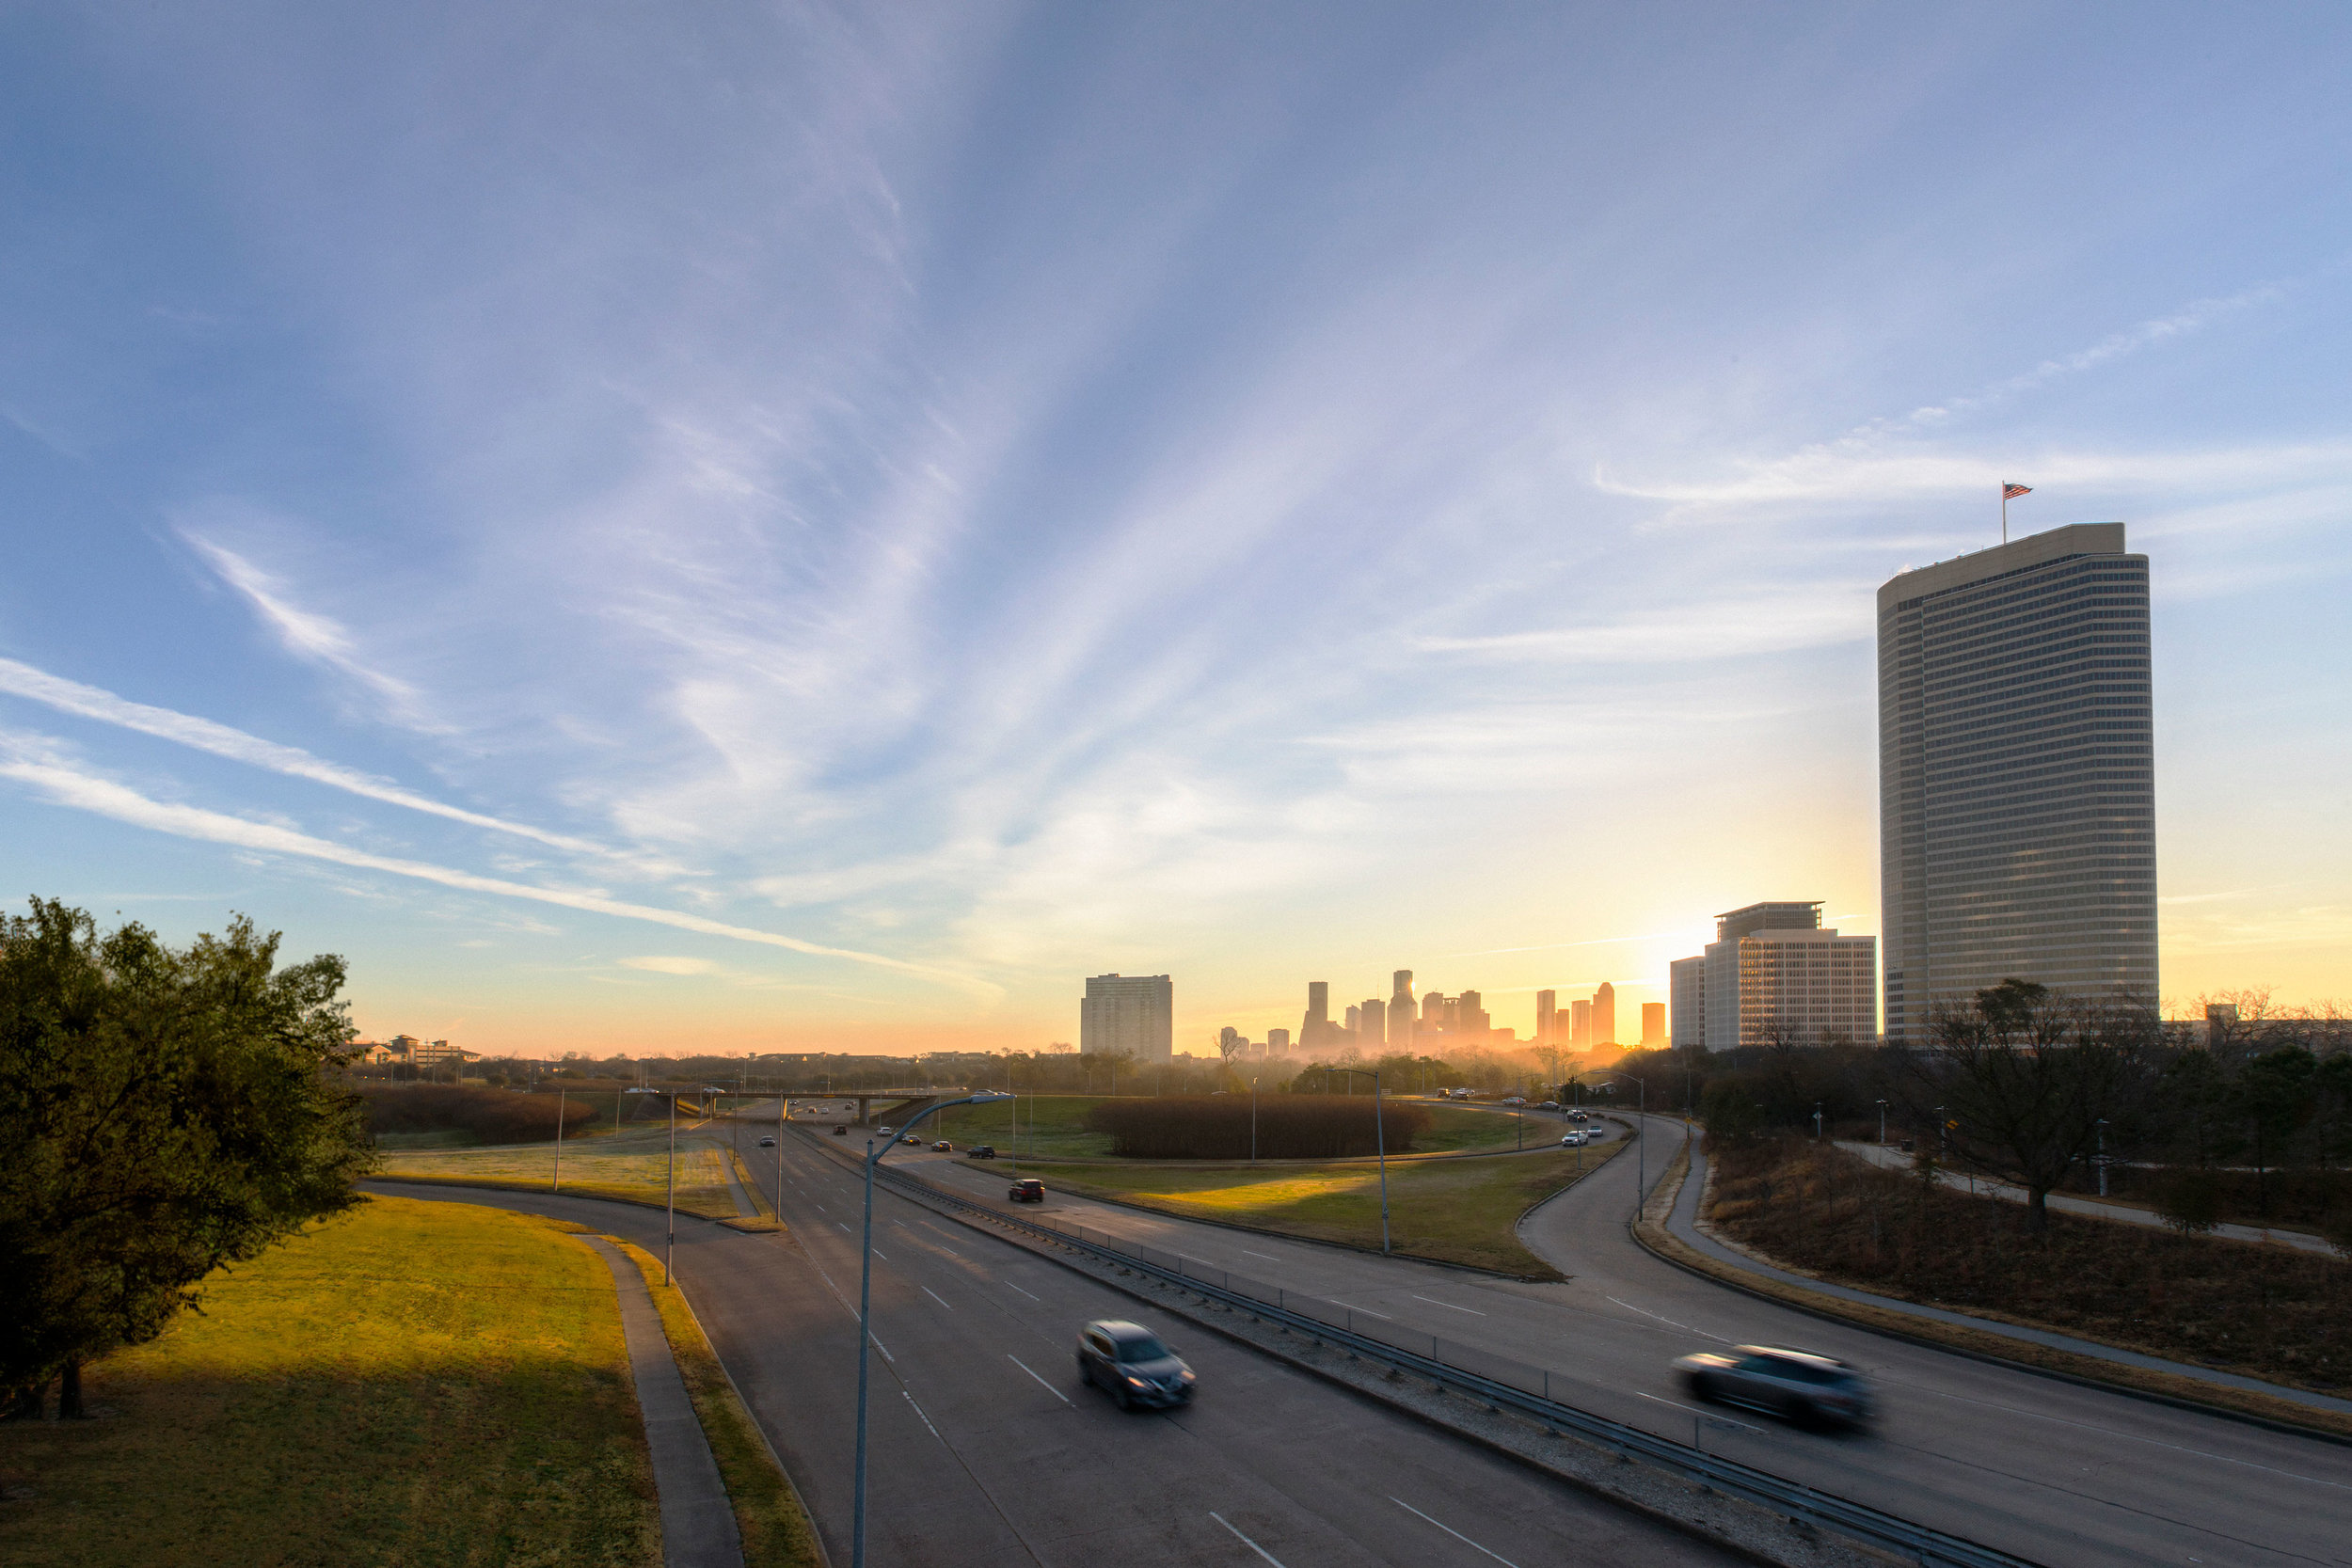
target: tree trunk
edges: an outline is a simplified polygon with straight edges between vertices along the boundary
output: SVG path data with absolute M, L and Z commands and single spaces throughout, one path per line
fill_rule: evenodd
M 58 1417 L 59 1420 L 74 1420 L 84 1418 L 85 1413 L 82 1397 L 81 1377 L 81 1361 L 76 1358 L 68 1361 L 63 1370 L 60 1381 Z
M 17 1390 L 8 1399 L 6 1410 L 0 1413 L 0 1421 L 36 1421 L 41 1418 L 45 1406 L 46 1379 Z
M 2027 1230 L 2037 1234 L 2046 1231 L 2048 1215 L 2046 1201 L 2048 1188 L 2037 1185 L 2028 1186 L 2028 1200 L 2026 1208 Z

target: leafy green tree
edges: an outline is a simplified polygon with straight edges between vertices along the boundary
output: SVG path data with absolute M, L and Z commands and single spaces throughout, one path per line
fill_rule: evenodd
M 347 1061 L 352 1031 L 339 995 L 346 972 L 334 956 L 276 969 L 278 938 L 235 916 L 227 932 L 175 950 L 135 923 L 101 936 L 87 912 L 36 898 L 29 916 L 0 919 L 0 1385 L 22 1402 L 63 1372 L 63 1414 L 79 1414 L 78 1370 L 84 1361 L 155 1338 L 215 1267 L 251 1258 L 310 1221 L 348 1206 L 372 1153 L 358 1102 L 328 1072 Z

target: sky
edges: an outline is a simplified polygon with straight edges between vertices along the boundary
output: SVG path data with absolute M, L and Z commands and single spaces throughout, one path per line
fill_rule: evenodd
M 2352 997 L 2352 613 L 2351 13 L 2333 6 L 727 5 L 26 5 L 0 15 L 0 895 L 52 896 L 183 940 L 245 911 L 298 956 L 345 955 L 356 1024 L 516 1053 L 997 1049 L 1074 1040 L 1084 975 L 1173 974 L 1178 1050 L 1298 1022 L 1309 980 L 1328 980 L 1335 1011 L 1405 969 L 1528 1035 L 1536 990 L 1616 985 L 1623 1018 L 1738 904 L 1814 897 L 1841 930 L 1878 930 L 1873 592 L 1894 573 L 1997 542 L 1999 483 L 2028 483 L 2013 530 L 2119 518 L 2153 567 L 2163 996 L 2265 986 L 2290 1004 Z

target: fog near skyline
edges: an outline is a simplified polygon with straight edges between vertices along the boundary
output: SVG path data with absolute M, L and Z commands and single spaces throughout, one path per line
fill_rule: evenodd
M 1842 930 L 1878 929 L 1873 591 L 1893 572 L 1996 542 L 1998 482 L 2030 483 L 2012 530 L 2119 517 L 2152 563 L 2164 993 L 2274 983 L 2291 1002 L 2352 995 L 2347 576 L 2347 30 L 2333 12 L 1999 6 L 1948 16 L 1880 9 L 485 6 L 360 13 L 191 4 L 140 14 L 32 5 L 0 17 L 8 178 L 0 359 L 0 838 L 10 882 L 181 937 L 246 909 L 299 951 L 347 954 L 359 1024 L 495 1049 L 923 1049 L 1072 1039 L 1085 974 L 1173 974 L 1178 1047 L 1297 1023 L 1309 979 L 1329 980 L 1334 1014 L 1406 969 L 1527 1035 L 1536 989 L 1615 984 L 1627 1018 L 1737 904 L 1815 897 Z

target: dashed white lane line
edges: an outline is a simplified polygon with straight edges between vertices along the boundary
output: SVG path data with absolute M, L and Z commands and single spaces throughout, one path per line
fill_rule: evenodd
M 1009 1354 L 1007 1358 L 1038 1382 L 1051 1393 L 1067 1405 L 1073 1405 L 1073 1402 L 1057 1388 L 1028 1367 L 1017 1357 Z
M 1331 1303 L 1352 1311 L 1362 1311 L 1368 1315 L 1387 1321 L 1395 1321 L 1393 1318 L 1366 1307 L 1357 1307 L 1334 1299 Z
M 1721 1337 L 1692 1328 L 1634 1306 L 1613 1296 L 1607 1296 L 1606 1299 L 1622 1307 L 1677 1329 L 1722 1343 L 1732 1342 Z
M 1415 1293 L 1412 1298 L 1471 1315 L 1486 1316 L 1486 1313 Z
M 908 1402 L 931 1434 L 944 1445 L 945 1440 L 930 1421 L 927 1416 L 914 1400 L 911 1394 L 902 1390 L 902 1395 Z
M 1209 1516 L 1252 1550 L 1260 1558 L 1278 1568 L 1284 1568 L 1279 1560 L 1225 1519 L 1221 1514 L 1212 1511 Z
M 886 1255 L 882 1254 L 878 1249 L 871 1249 L 873 1258 L 887 1262 Z
M 1518 1568 L 1504 1558 L 1400 1499 L 1392 1497 L 1391 1500 L 1402 1508 L 1498 1562 L 1505 1563 L 1505 1568 Z
M 883 1356 L 886 1361 L 891 1361 L 895 1366 L 895 1359 L 880 1340 L 869 1334 L 869 1340 Z
M 1240 1249 L 1248 1255 L 1278 1261 L 1281 1260 L 1279 1257 L 1259 1252 L 1252 1249 Z
M 1041 1303 L 1041 1298 L 1037 1297 L 1017 1285 L 1008 1281 L 1004 1281 L 1009 1287 L 1035 1301 Z
M 933 1300 L 939 1304 L 943 1308 L 951 1311 L 955 1310 L 943 1298 L 939 1297 L 935 1291 L 930 1291 L 929 1287 L 919 1287 L 927 1294 L 931 1295 Z
M 834 1222 L 838 1227 L 844 1230 L 845 1234 L 850 1233 L 850 1228 L 844 1222 Z

